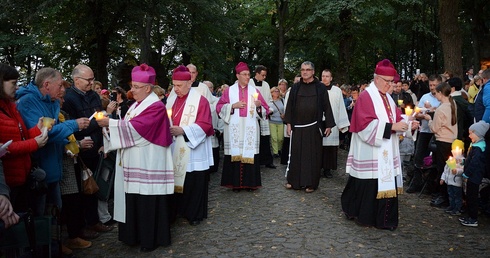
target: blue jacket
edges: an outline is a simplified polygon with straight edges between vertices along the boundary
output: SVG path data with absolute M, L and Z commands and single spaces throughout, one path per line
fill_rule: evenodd
M 465 161 L 464 168 L 464 172 L 462 176 L 467 179 L 471 182 L 478 185 L 481 184 L 485 171 L 486 158 L 484 152 L 487 145 L 483 139 L 478 142 L 471 144 Z
M 484 120 L 485 122 L 490 123 L 490 79 L 486 84 L 482 85 L 476 99 L 475 100 L 475 118 L 477 122 L 480 120 Z M 480 118 L 480 112 L 482 116 L 481 119 L 477 119 Z
M 26 87 L 22 87 L 16 92 L 17 108 L 21 115 L 27 128 L 31 128 L 36 126 L 40 117 L 49 117 L 55 119 L 55 124 L 48 133 L 49 138 L 47 144 L 42 148 L 33 153 L 33 162 L 46 171 L 46 182 L 50 183 L 61 181 L 63 171 L 62 162 L 65 145 L 68 144 L 67 137 L 78 130 L 78 123 L 74 120 L 66 121 L 63 123 L 59 123 L 58 118 L 60 111 L 60 105 L 58 100 L 52 101 L 49 95 L 43 96 L 34 82 L 30 82 Z

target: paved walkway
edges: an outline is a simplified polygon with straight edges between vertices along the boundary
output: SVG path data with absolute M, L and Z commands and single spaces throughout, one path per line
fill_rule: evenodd
M 141 253 L 138 247 L 127 247 L 117 240 L 117 230 L 105 234 L 94 241 L 92 247 L 75 253 L 79 257 L 466 257 L 490 257 L 490 219 L 481 215 L 478 228 L 469 228 L 460 225 L 456 217 L 449 216 L 441 210 L 429 206 L 430 195 L 405 194 L 400 197 L 400 219 L 399 228 L 393 231 L 362 227 L 345 218 L 341 211 L 340 197 L 347 178 L 344 167 L 346 152 L 339 149 L 339 164 L 341 168 L 334 172 L 334 178 L 328 179 L 322 178 L 319 189 L 313 193 L 308 194 L 303 191 L 288 190 L 283 187 L 285 166 L 281 165 L 276 169 L 262 169 L 263 188 L 254 192 L 245 192 L 235 193 L 219 186 L 221 173 L 211 175 L 209 199 L 209 218 L 197 226 L 191 226 L 184 220 L 178 220 L 172 229 L 172 246 L 165 248 L 159 248 L 150 253 Z

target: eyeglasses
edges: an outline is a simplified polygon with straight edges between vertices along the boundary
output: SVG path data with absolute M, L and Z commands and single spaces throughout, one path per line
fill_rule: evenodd
M 391 83 L 389 84 L 394 83 L 394 80 L 387 80 L 379 76 L 377 76 L 387 83 Z
M 93 78 L 89 78 L 77 77 L 78 78 L 82 79 L 88 82 L 89 83 L 93 82 L 95 80 L 94 76 Z
M 302 72 L 307 71 L 313 71 L 313 69 L 312 68 L 306 68 L 308 69 L 303 69 L 299 70 Z
M 147 84 L 145 85 L 138 86 L 134 85 L 131 85 L 131 89 L 140 89 L 150 85 Z

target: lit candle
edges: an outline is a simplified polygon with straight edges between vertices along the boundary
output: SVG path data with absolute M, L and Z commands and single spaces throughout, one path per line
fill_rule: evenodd
M 421 110 L 417 105 L 414 110 L 416 114 L 417 113 L 420 113 Z
M 447 159 L 446 163 L 450 169 L 455 169 L 456 167 L 456 160 L 452 157 L 450 156 L 448 160 Z
M 413 112 L 413 109 L 409 108 L 411 107 L 406 107 L 405 109 L 405 113 L 407 116 L 411 116 Z
M 95 117 L 96 120 L 99 120 L 104 118 L 105 116 L 103 112 L 97 112 L 94 117 Z
M 451 150 L 452 153 L 454 157 L 458 158 L 459 157 L 462 155 L 462 149 L 458 146 L 456 146 L 455 149 Z
M 167 109 L 167 114 L 170 122 L 170 126 L 174 125 L 173 124 L 172 119 L 172 109 L 170 108 L 171 109 Z
M 256 100 L 258 99 L 258 92 L 254 92 L 256 93 L 253 93 L 253 97 L 255 101 Z
M 52 127 L 55 121 L 53 118 L 47 117 L 43 117 L 42 122 L 43 127 L 45 127 L 49 129 Z
M 401 106 L 403 104 L 403 100 L 402 99 L 398 99 L 400 100 L 397 100 L 399 106 Z

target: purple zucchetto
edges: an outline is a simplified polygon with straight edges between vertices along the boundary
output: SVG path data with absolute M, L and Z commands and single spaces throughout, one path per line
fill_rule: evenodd
M 186 66 L 182 65 L 180 65 L 174 69 L 172 75 L 172 80 L 185 81 L 191 80 L 191 75 L 189 70 Z
M 245 70 L 250 71 L 249 67 L 248 66 L 245 62 L 239 62 L 235 68 L 236 72 L 236 74 L 238 74 Z
M 156 74 L 155 70 L 150 66 L 146 64 L 141 64 L 141 65 L 134 67 L 131 74 L 132 80 L 134 82 L 146 83 L 155 84 Z
M 397 72 L 393 64 L 387 59 L 385 59 L 377 63 L 375 71 L 375 74 L 384 76 L 388 76 L 395 77 L 397 73 Z

